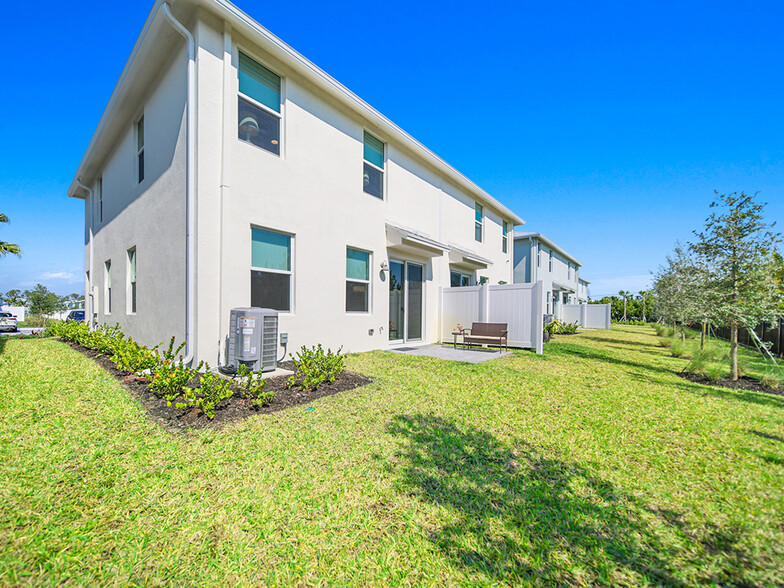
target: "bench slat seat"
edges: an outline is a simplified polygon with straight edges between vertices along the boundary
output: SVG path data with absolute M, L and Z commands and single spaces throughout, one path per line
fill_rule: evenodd
M 501 351 L 502 347 L 507 347 L 507 333 L 508 335 L 507 323 L 483 323 L 473 322 L 471 329 L 464 333 L 463 340 L 464 345 L 472 343 L 481 344 L 485 344 L 494 343 L 499 345 L 499 354 Z

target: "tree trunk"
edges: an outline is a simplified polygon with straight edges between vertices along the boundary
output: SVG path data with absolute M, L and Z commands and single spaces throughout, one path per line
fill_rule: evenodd
M 731 380 L 736 381 L 738 380 L 738 328 L 737 324 L 731 324 L 730 346 L 731 344 L 730 351 L 731 375 Z
M 706 330 L 706 321 L 702 321 L 701 337 L 700 344 L 700 350 L 704 349 L 705 338 Z
M 685 344 L 685 338 L 686 340 L 685 334 L 685 330 L 684 323 L 681 323 L 681 331 L 682 343 Z

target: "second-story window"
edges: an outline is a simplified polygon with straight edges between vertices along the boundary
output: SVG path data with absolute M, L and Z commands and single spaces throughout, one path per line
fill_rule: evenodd
M 482 243 L 483 235 L 483 206 L 476 202 L 475 207 L 475 240 Z
M 280 155 L 281 97 L 281 78 L 277 75 L 240 51 L 238 74 L 240 95 L 238 101 L 238 135 L 239 139 L 253 144 L 276 155 Z
M 384 143 L 365 131 L 364 136 L 364 155 L 363 188 L 364 192 L 383 199 L 384 154 Z
M 553 270 L 553 254 L 551 251 L 549 254 L 549 264 L 548 268 L 551 273 Z
M 507 254 L 508 250 L 508 225 L 507 221 L 502 221 L 502 252 Z
M 145 174 L 145 165 L 144 150 L 145 146 L 144 125 L 144 115 L 138 121 L 136 127 L 137 149 L 137 180 L 139 184 L 144 180 Z

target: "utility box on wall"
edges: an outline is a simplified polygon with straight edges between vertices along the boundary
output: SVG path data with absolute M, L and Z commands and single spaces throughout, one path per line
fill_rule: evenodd
M 256 372 L 260 371 L 264 372 L 273 371 L 277 366 L 278 311 L 274 310 L 251 307 L 249 308 L 236 308 L 231 310 L 229 328 L 228 355 L 228 364 L 236 368 L 241 364 Z

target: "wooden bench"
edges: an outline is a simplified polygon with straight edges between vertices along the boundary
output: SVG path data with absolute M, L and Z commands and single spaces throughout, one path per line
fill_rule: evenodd
M 473 322 L 470 330 L 466 330 L 463 336 L 463 341 L 464 345 L 469 343 L 482 344 L 498 344 L 500 354 L 502 347 L 507 347 L 507 335 L 508 331 L 507 327 L 507 323 L 483 323 Z

